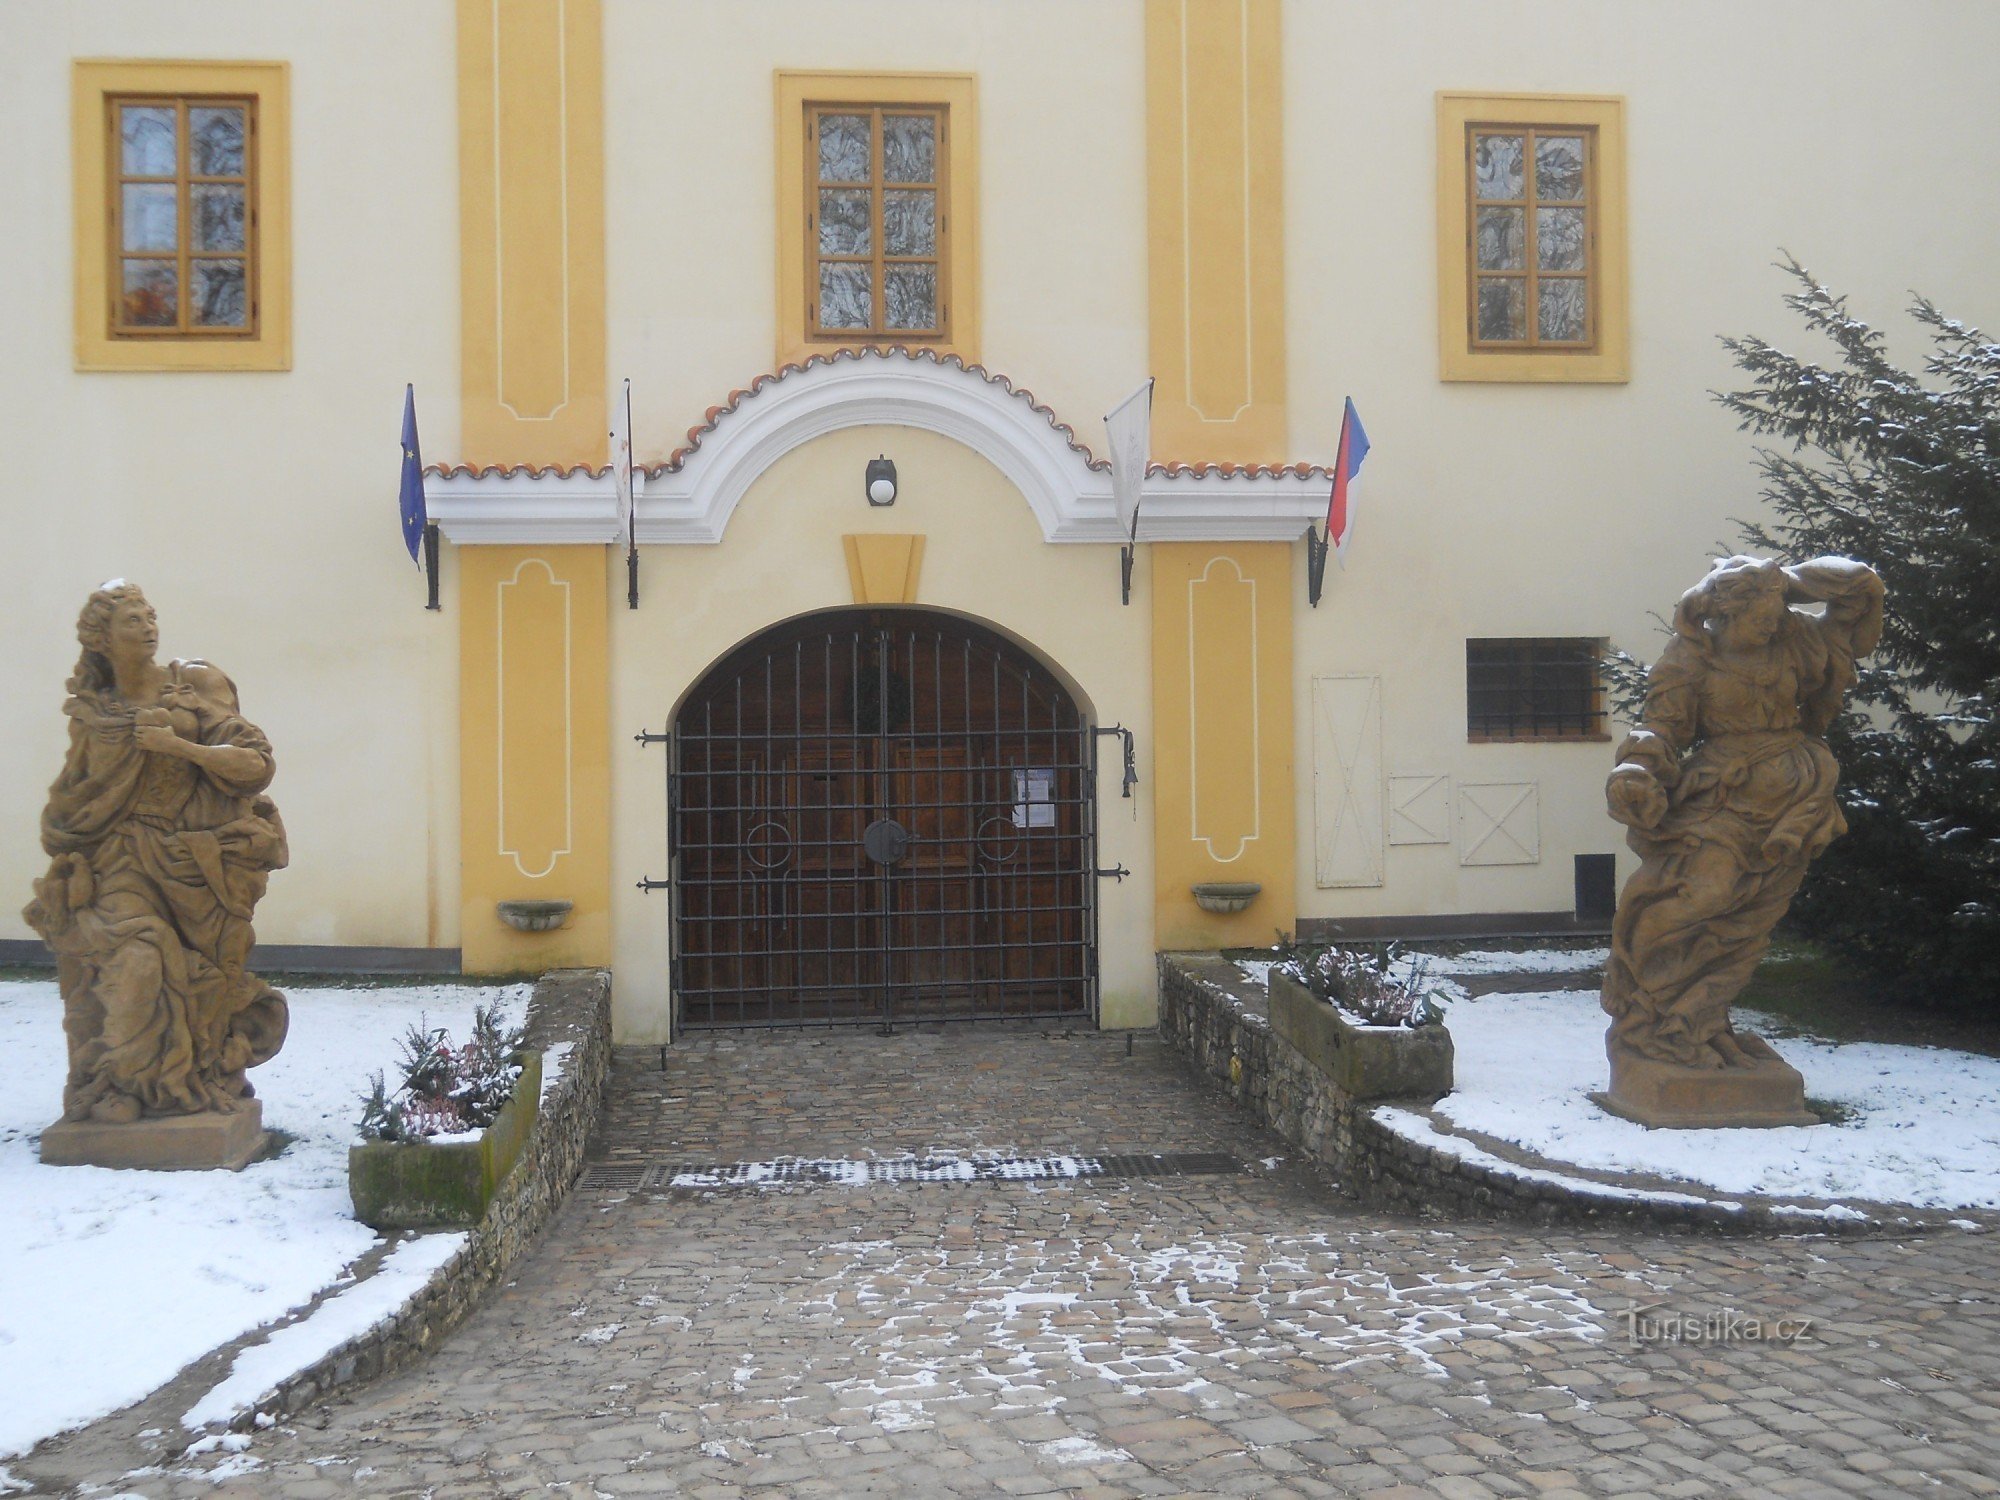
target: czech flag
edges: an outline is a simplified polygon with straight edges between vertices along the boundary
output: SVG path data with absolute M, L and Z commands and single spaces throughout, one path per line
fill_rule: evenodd
M 1349 498 L 1349 485 L 1370 450 L 1370 444 L 1351 399 L 1347 398 L 1345 405 L 1333 475 L 1325 538 L 1334 545 L 1336 558 L 1344 569 L 1344 558 L 1352 528 L 1352 510 Z

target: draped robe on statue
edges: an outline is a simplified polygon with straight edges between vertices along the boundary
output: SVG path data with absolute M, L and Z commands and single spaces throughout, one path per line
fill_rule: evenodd
M 226 1111 L 253 1093 L 243 1073 L 277 1053 L 287 1032 L 286 1000 L 244 967 L 254 939 L 250 916 L 271 872 L 287 863 L 286 837 L 275 806 L 264 793 L 276 769 L 266 737 L 240 715 L 234 686 L 222 672 L 200 660 L 170 662 L 160 701 L 181 737 L 256 752 L 256 769 L 234 777 L 170 754 L 141 750 L 133 735 L 139 709 L 108 689 L 79 694 L 64 704 L 70 724 L 68 753 L 43 815 L 41 839 L 53 862 L 25 916 L 57 954 L 70 1058 L 63 1117 L 83 1120 L 95 1104 L 121 1095 L 137 1100 L 147 1116 Z

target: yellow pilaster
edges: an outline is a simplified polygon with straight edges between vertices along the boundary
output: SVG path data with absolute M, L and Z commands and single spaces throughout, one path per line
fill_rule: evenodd
M 611 958 L 609 852 L 609 699 L 606 550 L 601 546 L 479 546 L 460 550 L 462 966 L 470 973 L 496 973 L 608 964 Z M 565 927 L 542 933 L 520 933 L 501 921 L 496 903 L 516 899 L 570 900 L 574 908 Z
M 459 46 L 462 422 L 460 461 L 476 464 L 602 464 L 606 458 L 605 249 L 602 30 L 599 0 L 458 0 Z
M 1162 461 L 1278 462 L 1287 459 L 1280 0 L 1146 0 L 1147 128 L 1150 361 L 1156 381 L 1152 421 L 1152 457 Z
M 1296 916 L 1293 813 L 1292 546 L 1280 543 L 1156 543 L 1149 549 L 1152 569 L 1157 941 L 1162 949 L 1268 945 L 1277 929 L 1292 930 Z M 1197 907 L 1190 887 L 1205 882 L 1258 882 L 1262 893 L 1240 914 L 1214 914 Z

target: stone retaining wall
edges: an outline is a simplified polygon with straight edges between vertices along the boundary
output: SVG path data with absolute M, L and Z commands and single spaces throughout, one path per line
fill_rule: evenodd
M 536 984 L 525 1023 L 525 1042 L 543 1052 L 545 1071 L 556 1066 L 549 1053 L 567 1043 L 560 1079 L 546 1088 L 541 1111 L 525 1153 L 458 1254 L 437 1271 L 426 1286 L 395 1315 L 296 1374 L 256 1406 L 273 1417 L 302 1409 L 338 1388 L 377 1377 L 416 1358 L 467 1317 L 481 1294 L 530 1243 L 566 1196 L 581 1171 L 585 1149 L 600 1115 L 611 1058 L 611 976 L 607 971 L 573 970 L 547 973 Z M 246 1410 L 234 1425 L 249 1427 L 255 1414 Z
M 1581 1183 L 1547 1182 L 1506 1172 L 1399 1135 L 1373 1119 L 1372 1105 L 1357 1103 L 1270 1028 L 1262 992 L 1228 961 L 1212 954 L 1160 954 L 1160 1027 L 1164 1038 L 1246 1112 L 1323 1167 L 1343 1190 L 1373 1207 L 1426 1216 L 1509 1217 L 1537 1223 L 1771 1233 L 1853 1232 L 1884 1227 L 1874 1219 L 1812 1216 L 1771 1203 L 1662 1200 L 1591 1191 Z

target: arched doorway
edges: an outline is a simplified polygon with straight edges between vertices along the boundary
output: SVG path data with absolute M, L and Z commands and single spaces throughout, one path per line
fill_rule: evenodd
M 675 721 L 669 809 L 674 867 L 675 991 L 679 1024 L 688 1028 L 1027 1018 L 1095 1019 L 1094 734 L 1072 695 L 1048 669 L 999 633 L 953 615 L 909 609 L 840 611 L 793 620 L 754 637 L 713 667 L 687 697 Z

